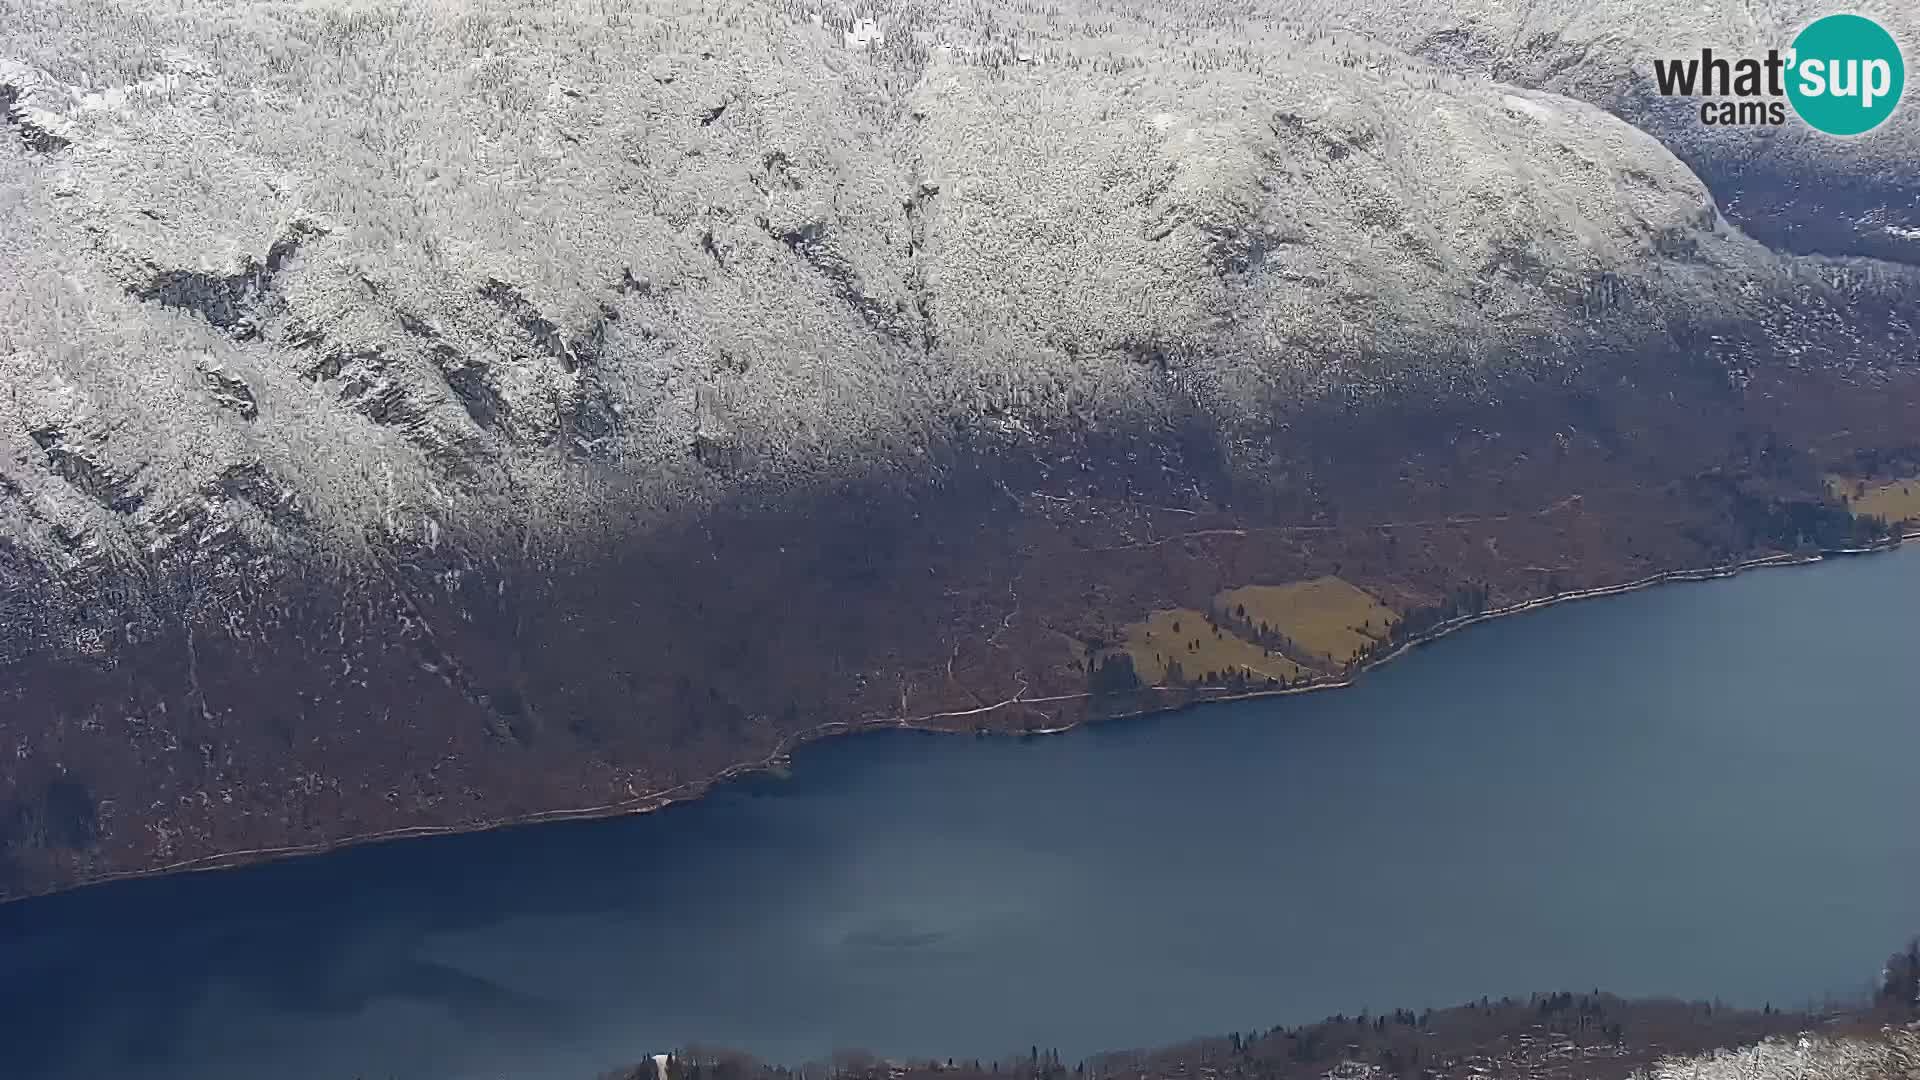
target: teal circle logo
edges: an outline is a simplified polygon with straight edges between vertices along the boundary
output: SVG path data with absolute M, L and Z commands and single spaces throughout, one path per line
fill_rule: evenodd
M 1833 136 L 1855 136 L 1876 128 L 1892 114 L 1904 90 L 1905 66 L 1901 50 L 1889 32 L 1874 20 L 1855 14 L 1836 14 L 1820 18 L 1803 29 L 1792 44 L 1787 94 L 1794 109 L 1812 128 Z

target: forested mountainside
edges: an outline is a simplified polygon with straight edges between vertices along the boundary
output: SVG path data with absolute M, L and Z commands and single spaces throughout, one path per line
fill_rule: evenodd
M 1543 595 L 1766 555 L 1875 543 L 1902 512 L 1855 519 L 1840 496 L 1920 472 L 1916 110 L 1854 141 L 1791 128 L 1715 132 L 1647 89 L 1649 56 L 1692 47 L 1764 48 L 1820 11 L 1784 0 L 1701 14 L 1651 3 L 875 5 L 691 1 L 199 3 L 0 1 L 0 745 L 0 896 L 403 832 L 656 805 L 821 732 L 888 723 L 1022 730 L 1285 681 L 1329 680 L 1446 618 Z M 1338 580 L 1313 594 L 1368 613 L 1364 629 L 1238 616 L 1264 666 L 1200 656 L 1156 668 L 1142 628 L 1235 589 Z M 1913 41 L 1911 8 L 1862 5 Z
M 1191 1080 L 1797 1080 L 1907 1080 L 1920 1074 L 1920 940 L 1892 956 L 1868 998 L 1819 1010 L 1741 1009 L 1718 1003 L 1624 998 L 1594 990 L 1489 999 L 1450 1008 L 1339 1015 L 1311 1024 L 1213 1036 L 1164 1047 L 1113 1052 L 1069 1064 L 1056 1051 L 1036 1046 L 1020 1058 L 1004 1061 L 883 1061 L 864 1051 L 840 1051 L 831 1062 L 772 1067 L 742 1053 L 698 1044 L 605 1074 L 600 1080 L 971 1080 Z
M 1239 1080 L 1456 1080 L 1907 1080 L 1920 1073 L 1920 1032 L 1909 1026 L 1842 1024 L 1842 1030 L 1823 1029 L 1834 1021 L 1794 1014 L 1758 1015 L 1678 1002 L 1633 1002 L 1602 996 L 1566 993 L 1451 1010 L 1338 1018 L 1313 1025 L 1199 1041 L 1158 1051 L 1118 1054 L 1068 1066 L 1036 1047 L 1032 1058 L 986 1066 L 978 1062 L 883 1063 L 858 1054 L 808 1069 L 769 1068 L 725 1051 L 670 1058 L 603 1075 L 600 1080 L 790 1080 L 803 1076 L 832 1080 L 1073 1080 L 1128 1077 L 1134 1080 L 1212 1077 Z M 1641 1036 L 1667 1040 L 1659 1044 L 1637 1044 Z

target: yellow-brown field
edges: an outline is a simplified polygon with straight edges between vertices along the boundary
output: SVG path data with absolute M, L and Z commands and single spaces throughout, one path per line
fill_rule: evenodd
M 1293 681 L 1312 673 L 1283 656 L 1268 654 L 1264 649 L 1223 629 L 1218 631 L 1208 623 L 1206 613 L 1190 609 L 1171 609 L 1154 612 L 1146 621 L 1128 625 L 1123 649 L 1132 656 L 1136 674 L 1145 685 L 1165 684 L 1169 667 L 1177 661 L 1186 682 L 1199 682 L 1209 671 L 1224 674 L 1244 672 L 1250 680 L 1262 681 L 1268 677 Z
M 1829 488 L 1835 495 L 1846 501 L 1849 509 L 1855 514 L 1877 516 L 1891 523 L 1920 522 L 1920 478 L 1875 482 L 1840 476 L 1829 476 Z
M 1281 585 L 1251 585 L 1223 591 L 1215 599 L 1216 609 L 1236 617 L 1244 607 L 1244 617 L 1256 627 L 1263 622 L 1276 632 L 1285 635 L 1330 669 L 1337 669 L 1358 656 L 1359 652 L 1385 634 L 1399 616 L 1368 593 L 1338 577 L 1329 576 Z

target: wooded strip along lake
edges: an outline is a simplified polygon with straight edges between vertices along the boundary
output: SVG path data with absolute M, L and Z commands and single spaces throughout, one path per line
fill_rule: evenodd
M 122 883 L 0 907 L 0 1075 L 27 1078 L 590 1078 L 603 1067 L 697 1040 L 797 1063 L 848 1046 L 896 1055 L 985 1057 L 1055 1045 L 1069 1060 L 1090 1052 L 1346 1013 L 1566 988 L 1792 1004 L 1864 988 L 1890 950 L 1920 929 L 1920 832 L 1912 824 L 1920 751 L 1920 551 L 1908 550 L 1572 604 L 1488 623 L 1411 654 L 1343 691 L 1224 705 L 1023 741 L 889 733 L 820 744 L 799 754 L 792 780 L 757 779 L 650 816 L 388 844 L 229 872 Z

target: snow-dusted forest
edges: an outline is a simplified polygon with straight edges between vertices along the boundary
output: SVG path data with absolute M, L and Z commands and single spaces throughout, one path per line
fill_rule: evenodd
M 956 423 L 1032 428 L 1125 422 L 1196 409 L 1225 425 L 1256 421 L 1280 402 L 1408 385 L 1471 393 L 1507 366 L 1568 364 L 1592 339 L 1630 339 L 1678 312 L 1757 316 L 1792 267 L 1727 225 L 1704 183 L 1652 136 L 1563 92 L 1632 113 L 1638 57 L 1669 41 L 1766 42 L 1795 21 L 1789 4 L 1705 16 L 1654 4 L 890 4 L 844 7 L 795 2 L 149 3 L 9 0 L 0 11 L 0 68 L 17 137 L 1 156 L 6 274 L 0 277 L 0 346 L 5 532 L 43 540 L 59 529 L 126 556 L 167 538 L 227 470 L 248 468 L 308 521 L 355 538 L 368 521 L 410 530 L 447 511 L 463 478 L 511 466 L 521 493 L 568 487 L 567 461 L 613 463 L 642 505 L 852 468 L 910 469 Z M 1911 161 L 1912 109 L 1846 162 Z M 257 510 L 227 499 L 234 529 L 272 530 Z

